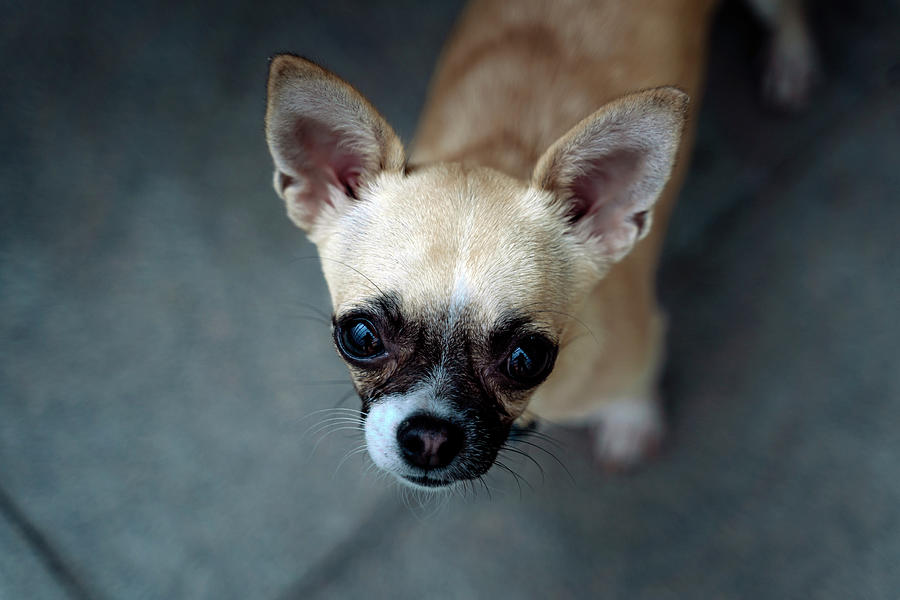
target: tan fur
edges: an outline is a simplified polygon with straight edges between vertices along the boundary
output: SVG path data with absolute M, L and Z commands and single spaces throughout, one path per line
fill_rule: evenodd
M 362 208 L 336 222 L 343 235 L 328 236 L 318 247 L 337 316 L 353 310 L 359 300 L 369 298 L 378 290 L 402 290 L 405 307 L 411 314 L 426 314 L 458 294 L 465 295 L 469 321 L 485 325 L 480 333 L 486 337 L 487 327 L 507 309 L 527 308 L 534 313 L 536 327 L 550 333 L 565 330 L 569 320 L 570 297 L 590 276 L 592 268 L 587 258 L 580 264 L 571 264 L 569 256 L 578 250 L 573 246 L 555 251 L 553 245 L 564 239 L 562 226 L 543 196 L 521 183 L 488 169 L 451 164 L 440 164 L 416 170 L 405 176 L 382 174 L 366 192 Z M 507 407 L 516 417 L 525 407 L 518 399 Z M 509 222 L 519 222 L 520 228 L 509 228 Z
M 374 108 L 352 87 L 317 65 L 288 56 L 280 56 L 272 61 L 268 82 L 268 107 L 266 121 L 267 141 L 276 164 L 274 185 L 277 192 L 286 202 L 289 217 L 300 227 L 309 231 L 312 241 L 317 241 L 314 224 L 325 221 L 319 213 L 322 207 L 316 195 L 329 195 L 335 212 L 345 208 L 343 198 L 338 194 L 330 194 L 326 189 L 329 182 L 303 171 L 318 171 L 320 166 L 307 148 L 296 146 L 297 121 L 305 119 L 316 120 L 324 128 L 340 132 L 345 138 L 343 146 L 357 146 L 365 157 L 365 168 L 400 172 L 404 165 L 403 147 L 399 139 Z
M 428 163 L 454 159 L 493 167 L 526 179 L 542 153 L 577 122 L 607 102 L 635 90 L 675 84 L 697 99 L 704 70 L 708 21 L 715 2 L 708 0 L 638 0 L 592 3 L 562 1 L 517 3 L 483 0 L 470 4 L 440 62 L 410 161 Z M 662 355 L 664 320 L 656 304 L 654 280 L 656 264 L 667 221 L 686 170 L 698 104 L 695 99 L 683 137 L 676 169 L 654 211 L 654 224 L 647 238 L 595 285 L 566 331 L 572 340 L 560 355 L 553 373 L 532 398 L 530 410 L 538 416 L 554 420 L 573 420 L 588 416 L 602 402 L 630 396 L 650 396 Z
M 414 310 L 426 310 L 430 305 L 451 297 L 458 286 L 464 286 L 472 308 L 477 308 L 479 319 L 487 324 L 506 308 L 514 308 L 524 300 L 542 307 L 565 308 L 570 291 L 585 276 L 570 265 L 549 260 L 538 263 L 533 257 L 553 252 L 549 245 L 560 238 L 561 225 L 549 217 L 552 213 L 536 194 L 513 180 L 498 177 L 494 171 L 452 164 L 442 164 L 412 172 L 407 176 L 381 175 L 367 193 L 365 208 L 346 217 L 338 226 L 346 234 L 327 238 L 320 246 L 320 254 L 326 258 L 323 267 L 336 308 L 371 294 L 373 286 L 383 290 L 402 289 L 404 301 Z M 528 232 L 508 228 L 511 217 L 532 225 Z M 545 314 L 547 328 L 557 329 L 562 316 Z M 348 274 L 345 264 L 353 264 L 366 278 Z M 491 202 L 479 201 L 488 196 Z
M 450 303 L 447 328 L 452 329 L 455 303 L 465 309 L 472 339 L 481 343 L 498 317 L 510 310 L 524 314 L 561 347 L 554 371 L 533 395 L 529 410 L 551 420 L 588 419 L 607 402 L 651 401 L 662 354 L 665 324 L 655 299 L 654 276 L 665 227 L 686 168 L 698 102 L 686 109 L 686 93 L 696 99 L 701 87 L 708 20 L 715 0 L 527 1 L 476 0 L 468 7 L 441 59 L 407 169 L 402 166 L 403 150 L 391 128 L 351 86 L 321 68 L 296 57 L 277 56 L 270 71 L 267 137 L 276 165 L 275 188 L 287 204 L 289 216 L 317 243 L 337 318 L 350 313 L 378 292 L 401 292 L 405 310 L 424 315 Z M 596 156 L 610 158 L 610 172 L 598 170 L 606 210 L 570 225 L 572 196 Z M 521 394 L 497 393 L 511 417 L 521 416 L 526 407 Z M 401 361 L 396 359 L 378 375 L 386 380 Z M 636 180 L 619 178 L 619 172 L 639 174 Z M 350 368 L 359 387 L 365 375 Z

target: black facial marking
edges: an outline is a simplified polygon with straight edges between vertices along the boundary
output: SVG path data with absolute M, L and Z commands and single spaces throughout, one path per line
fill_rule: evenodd
M 491 329 L 490 338 L 490 347 L 492 352 L 499 355 L 506 351 L 514 340 L 518 337 L 525 335 L 530 331 L 528 326 L 533 322 L 528 317 L 516 311 L 507 311 L 497 320 Z
M 537 381 L 526 384 L 509 377 L 507 365 L 512 352 L 536 336 L 551 349 L 555 358 L 555 344 L 524 314 L 509 312 L 487 327 L 465 309 L 437 306 L 417 314 L 404 312 L 399 293 L 387 293 L 372 297 L 335 316 L 335 343 L 341 351 L 341 333 L 344 327 L 358 327 L 362 319 L 376 330 L 384 351 L 371 360 L 358 360 L 341 352 L 354 374 L 354 382 L 362 401 L 363 412 L 368 413 L 372 406 L 386 396 L 406 394 L 417 386 L 427 385 L 465 433 L 465 444 L 451 467 L 458 478 L 477 477 L 488 470 L 507 436 L 515 415 L 510 413 L 510 407 L 526 401 Z
M 351 311 L 347 314 L 353 314 L 359 312 L 373 315 L 395 328 L 401 328 L 403 324 L 403 317 L 401 311 L 401 302 L 399 294 L 392 292 L 381 293 L 366 300 L 359 304 L 357 308 Z

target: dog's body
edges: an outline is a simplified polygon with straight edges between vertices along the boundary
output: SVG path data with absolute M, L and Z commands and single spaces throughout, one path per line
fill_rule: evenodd
M 287 203 L 289 215 L 318 246 L 335 310 L 335 339 L 361 397 L 369 453 L 378 465 L 414 484 L 430 488 L 481 475 L 491 465 L 513 421 L 530 413 L 553 420 L 588 422 L 596 428 L 598 459 L 617 466 L 630 466 L 661 438 L 662 420 L 655 393 L 665 328 L 654 290 L 655 269 L 667 222 L 687 166 L 698 103 L 687 109 L 687 97 L 698 98 L 704 72 L 706 37 L 714 0 L 630 0 L 626 2 L 510 2 L 478 0 L 468 8 L 442 58 L 409 162 L 391 128 L 354 89 L 312 63 L 290 56 L 277 56 L 270 69 L 267 137 L 276 165 L 275 188 Z

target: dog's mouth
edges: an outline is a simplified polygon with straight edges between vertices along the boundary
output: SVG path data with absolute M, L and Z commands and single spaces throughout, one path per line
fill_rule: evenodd
M 452 485 L 456 481 L 450 480 L 438 479 L 426 476 L 422 476 L 402 475 L 401 477 L 407 481 L 416 485 L 419 486 L 431 488 L 438 488 Z

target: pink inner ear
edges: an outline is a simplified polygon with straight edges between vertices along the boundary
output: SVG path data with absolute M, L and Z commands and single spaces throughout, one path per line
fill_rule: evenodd
M 360 184 L 360 180 L 362 176 L 362 171 L 361 167 L 351 166 L 347 166 L 344 170 L 342 175 L 339 175 L 338 179 L 344 183 L 345 191 L 347 194 L 355 199 L 358 199 L 358 191 Z
M 572 182 L 569 189 L 571 196 L 568 214 L 571 224 L 582 223 L 588 226 L 591 235 L 598 236 L 613 232 L 636 213 L 645 212 L 642 207 L 636 206 L 634 190 L 643 160 L 643 154 L 636 150 L 621 150 L 583 163 L 579 173 Z
M 303 167 L 304 174 L 311 179 L 318 179 L 323 183 L 335 186 L 351 198 L 357 198 L 360 182 L 366 166 L 366 159 L 358 150 L 355 140 L 347 139 L 347 134 L 340 134 L 321 122 L 307 121 L 298 124 L 295 134 L 303 150 L 301 159 L 306 163 Z M 330 195 L 325 194 L 324 201 L 331 203 Z

